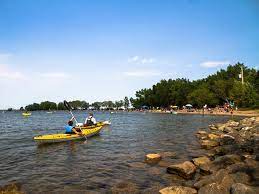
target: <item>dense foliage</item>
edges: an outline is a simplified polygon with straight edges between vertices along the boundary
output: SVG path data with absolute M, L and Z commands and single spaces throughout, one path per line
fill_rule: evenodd
M 176 105 L 180 107 L 189 103 L 196 107 L 200 108 L 206 104 L 211 107 L 224 104 L 226 102 L 230 101 L 234 102 L 237 107 L 259 107 L 259 71 L 254 69 L 249 68 L 238 62 L 237 64 L 228 66 L 226 70 L 222 69 L 214 74 L 207 77 L 207 78 L 194 81 L 190 81 L 186 79 L 166 80 L 162 80 L 158 83 L 152 86 L 152 88 L 144 89 L 136 92 L 136 99 L 129 99 L 135 108 L 139 108 L 146 106 L 153 108 L 159 107 L 166 108 L 170 107 L 172 105 Z M 239 75 L 241 72 L 241 67 L 243 67 L 244 77 L 244 84 L 242 84 Z
M 130 101 L 129 103 L 128 97 L 126 97 L 124 98 L 126 99 L 113 102 L 111 101 L 95 102 L 91 104 L 87 103 L 89 102 L 77 100 L 71 101 L 69 103 L 74 110 L 80 110 L 93 109 L 97 110 L 104 109 L 102 110 L 119 109 L 124 108 L 124 106 L 127 110 L 129 107 Z M 44 110 L 66 110 L 66 109 L 63 102 L 59 102 L 57 105 L 55 102 L 45 101 L 40 103 L 35 103 L 28 105 L 25 107 L 25 110 L 29 111 Z M 24 109 L 22 106 L 20 109 L 22 112 Z

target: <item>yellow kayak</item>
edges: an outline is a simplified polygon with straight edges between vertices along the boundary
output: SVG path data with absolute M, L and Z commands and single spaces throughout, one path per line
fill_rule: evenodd
M 23 116 L 31 116 L 31 113 L 27 112 L 22 113 Z
M 85 139 L 85 137 L 90 137 L 99 134 L 103 126 L 108 125 L 108 123 L 106 122 L 100 122 L 96 124 L 97 125 L 82 127 L 74 127 L 77 129 L 81 129 L 83 134 L 84 135 L 72 134 L 64 134 L 66 133 L 56 134 L 42 135 L 34 137 L 34 140 L 39 143 L 51 143 L 68 141 L 75 140 Z

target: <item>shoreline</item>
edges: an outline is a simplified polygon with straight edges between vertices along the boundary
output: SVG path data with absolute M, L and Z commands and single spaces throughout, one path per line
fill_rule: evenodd
M 259 140 L 259 117 L 250 117 L 237 121 L 230 120 L 225 123 L 217 123 L 209 125 L 207 129 L 197 129 L 195 135 L 202 149 L 207 152 L 203 155 L 194 157 L 190 160 L 180 163 L 175 163 L 171 164 L 166 167 L 166 174 L 173 176 L 178 176 L 177 180 L 185 180 L 178 182 L 176 181 L 166 187 L 159 190 L 159 194 L 170 194 L 183 193 L 202 194 L 213 193 L 211 194 L 226 193 L 232 194 L 245 193 L 254 194 L 259 192 Z M 158 154 L 157 155 L 153 154 L 153 158 L 149 159 L 152 161 L 157 162 L 163 161 L 164 158 Z M 146 158 L 150 157 L 148 153 Z
M 229 112 L 213 112 L 213 113 L 206 111 L 203 113 L 201 111 L 197 112 L 189 112 L 185 111 L 180 110 L 176 111 L 177 113 L 178 114 L 190 114 L 201 115 L 205 115 L 222 116 L 237 116 L 254 117 L 259 117 L 259 111 L 257 110 L 238 111 L 233 111 L 233 114 L 232 114 Z M 168 114 L 172 114 L 171 112 L 161 111 L 150 111 L 148 112 L 155 113 Z

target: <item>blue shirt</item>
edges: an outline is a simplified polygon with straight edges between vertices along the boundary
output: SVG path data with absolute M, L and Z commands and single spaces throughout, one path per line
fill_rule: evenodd
M 66 125 L 65 127 L 66 133 L 72 133 L 73 132 L 72 128 L 73 130 L 73 126 Z

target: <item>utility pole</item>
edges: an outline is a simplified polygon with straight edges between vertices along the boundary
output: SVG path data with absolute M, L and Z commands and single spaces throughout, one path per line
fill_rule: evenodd
M 243 67 L 241 65 L 241 74 L 242 86 L 244 83 L 244 78 L 243 71 Z

